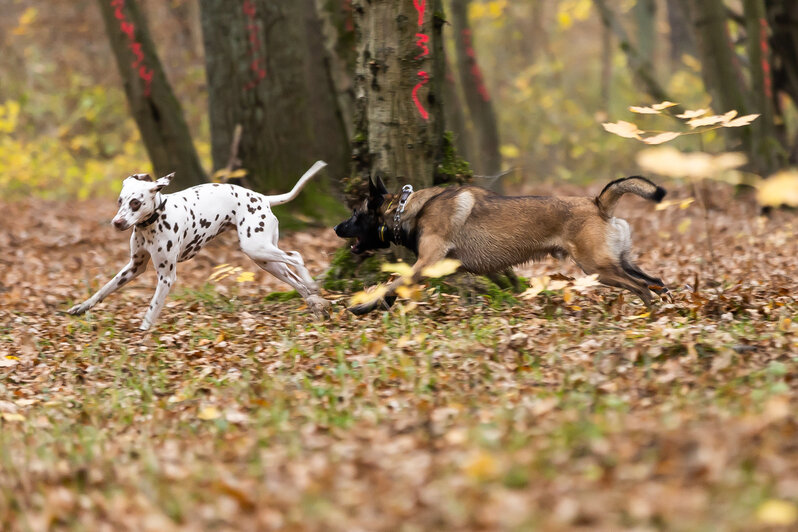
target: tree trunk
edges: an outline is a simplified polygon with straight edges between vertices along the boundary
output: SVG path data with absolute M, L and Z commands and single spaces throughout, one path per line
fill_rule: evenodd
M 682 62 L 682 57 L 686 54 L 691 54 L 695 55 L 695 45 L 689 25 L 689 22 L 682 9 L 678 0 L 667 0 L 667 11 L 669 31 L 670 55 L 671 63 L 674 68 Z
M 369 177 L 379 174 L 390 188 L 396 190 L 408 182 L 417 188 L 427 187 L 445 178 L 446 171 L 439 166 L 442 160 L 444 124 L 442 102 L 442 86 L 444 79 L 441 4 L 440 0 L 353 0 L 357 49 L 357 61 L 355 81 L 355 108 L 354 167 L 346 188 L 349 201 L 354 203 L 366 195 Z
M 354 133 L 352 119 L 354 112 L 354 90 L 353 83 L 356 58 L 354 24 L 351 0 L 314 0 L 321 23 L 329 69 L 340 111 L 344 118 L 343 122 L 347 136 L 350 141 Z
M 640 54 L 644 61 L 654 65 L 654 57 L 656 42 L 656 0 L 637 0 L 633 9 L 637 33 L 637 46 Z
M 665 90 L 658 82 L 654 73 L 653 65 L 649 62 L 645 58 L 631 42 L 625 30 L 618 20 L 615 14 L 608 6 L 606 0 L 592 0 L 602 19 L 603 24 L 611 30 L 618 40 L 619 45 L 626 55 L 628 65 L 633 75 L 647 93 L 657 101 L 669 100 Z
M 109 39 L 123 83 L 128 102 L 156 174 L 161 176 L 175 171 L 175 177 L 170 188 L 181 189 L 206 181 L 206 175 L 200 163 L 179 103 L 175 97 L 164 72 L 143 16 L 135 0 L 98 0 Z
M 467 13 L 469 0 L 456 0 L 451 3 L 451 14 L 455 35 L 455 46 L 457 58 L 457 69 L 461 80 L 461 84 L 472 122 L 475 139 L 478 147 L 478 158 L 472 161 L 476 173 L 483 175 L 495 175 L 501 171 L 501 161 L 499 135 L 494 109 L 475 55 L 473 40 L 473 33 L 468 22 Z M 493 181 L 496 186 L 500 185 L 499 179 Z
M 453 135 L 453 141 L 458 153 L 467 161 L 475 161 L 474 155 L 477 151 L 474 142 L 474 136 L 466 121 L 465 112 L 465 108 L 462 103 L 454 73 L 450 63 L 447 58 L 446 65 L 446 72 L 444 80 L 443 94 L 444 98 L 443 104 L 446 127 Z
M 775 136 L 772 81 L 770 76 L 771 70 L 771 62 L 767 21 L 764 0 L 743 0 L 747 39 L 747 49 L 749 62 L 752 97 L 752 111 L 760 114 L 759 119 L 752 123 L 753 149 L 755 160 L 760 170 L 768 174 L 774 172 L 779 162 L 777 154 L 780 149 L 779 143 Z
M 203 0 L 200 6 L 207 72 L 213 165 L 215 170 L 227 167 L 236 126 L 241 125 L 242 132 L 237 155 L 241 166 L 248 171 L 247 181 L 256 189 L 263 192 L 285 191 L 318 158 L 328 162 L 332 175 L 345 171 L 347 156 L 347 145 L 343 123 L 334 94 L 322 44 L 320 23 L 316 15 L 314 0 L 288 0 L 277 2 L 262 0 L 244 0 L 240 3 L 220 0 Z

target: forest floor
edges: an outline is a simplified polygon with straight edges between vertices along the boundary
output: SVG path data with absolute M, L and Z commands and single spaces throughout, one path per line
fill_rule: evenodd
M 0 203 L 0 530 L 303 530 L 521 530 L 609 529 L 740 530 L 794 526 L 798 521 L 798 329 L 796 215 L 782 210 L 762 218 L 753 202 L 721 187 L 710 191 L 709 222 L 715 259 L 709 261 L 702 210 L 696 203 L 660 210 L 636 198 L 624 199 L 617 212 L 630 222 L 640 266 L 671 285 L 675 302 L 659 304 L 651 316 L 635 298 L 603 286 L 579 292 L 547 290 L 530 299 L 499 302 L 427 291 L 418 303 L 399 302 L 392 310 L 357 318 L 342 310 L 346 294 L 326 293 L 337 305 L 330 321 L 314 322 L 301 300 L 267 301 L 265 295 L 288 288 L 258 270 L 237 248 L 233 234 L 225 234 L 178 270 L 178 283 L 151 333 L 136 330 L 154 289 L 153 269 L 82 318 L 62 313 L 106 282 L 128 259 L 128 235 L 115 232 L 108 222 L 116 209 L 113 199 L 73 203 Z M 322 273 L 340 242 L 329 228 L 283 234 L 281 248 L 301 251 L 313 275 Z M 549 261 L 518 269 L 525 277 L 578 273 L 573 266 Z M 209 281 L 221 263 L 254 272 L 254 281 L 235 275 Z M 688 197 L 688 189 L 675 189 L 668 199 Z

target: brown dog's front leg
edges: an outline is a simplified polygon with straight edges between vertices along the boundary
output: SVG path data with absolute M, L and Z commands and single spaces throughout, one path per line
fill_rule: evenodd
M 409 284 L 416 284 L 422 280 L 423 276 L 422 272 L 425 268 L 434 264 L 445 258 L 449 250 L 445 245 L 443 239 L 434 235 L 430 235 L 420 240 L 418 258 L 412 269 L 412 273 L 409 282 Z M 383 297 L 373 301 L 351 306 L 347 310 L 358 316 L 363 315 L 380 307 L 387 309 L 392 305 L 396 298 L 396 292 L 399 287 L 407 283 L 409 281 L 404 277 L 400 277 L 389 284 Z

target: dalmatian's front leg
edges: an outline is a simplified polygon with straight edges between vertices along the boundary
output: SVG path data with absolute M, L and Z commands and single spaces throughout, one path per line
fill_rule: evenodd
M 79 315 L 84 313 L 102 301 L 109 295 L 134 279 L 146 270 L 147 265 L 149 258 L 147 251 L 137 246 L 136 245 L 135 235 L 131 240 L 131 258 L 127 265 L 120 270 L 112 279 L 97 292 L 87 300 L 70 308 L 67 312 L 72 315 Z
M 153 261 L 156 265 L 156 269 L 158 276 L 158 282 L 155 293 L 153 297 L 139 329 L 143 331 L 148 330 L 158 317 L 164 305 L 169 292 L 175 281 L 176 277 L 176 260 L 166 259 L 159 261 L 155 259 Z

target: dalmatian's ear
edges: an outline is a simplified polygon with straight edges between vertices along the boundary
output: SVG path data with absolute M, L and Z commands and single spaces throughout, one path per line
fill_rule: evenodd
M 149 174 L 144 173 L 142 174 L 133 174 L 128 177 L 141 181 L 150 181 L 151 183 L 152 179 Z
M 153 190 L 157 192 L 169 185 L 171 181 L 175 174 L 174 172 L 171 173 L 156 180 L 154 184 Z

